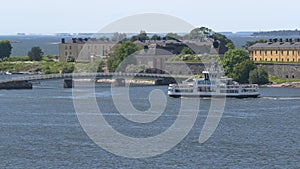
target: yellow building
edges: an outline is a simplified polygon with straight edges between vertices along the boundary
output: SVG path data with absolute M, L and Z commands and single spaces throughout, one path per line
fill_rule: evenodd
M 283 41 L 282 39 L 270 39 L 269 42 L 263 43 L 257 43 L 249 47 L 248 49 L 250 56 L 250 58 L 254 61 L 258 61 L 277 62 L 300 62 L 300 39 L 293 40 L 291 39 L 287 39 Z
M 96 57 L 102 57 L 100 58 L 106 57 L 111 50 L 112 48 L 115 44 L 115 42 L 107 41 L 103 41 L 98 39 L 92 38 L 72 38 L 72 42 L 65 42 L 65 39 L 62 39 L 62 41 L 59 45 L 59 60 L 63 62 L 67 61 L 68 57 L 73 57 L 77 59 L 77 58 L 81 60 L 90 60 Z

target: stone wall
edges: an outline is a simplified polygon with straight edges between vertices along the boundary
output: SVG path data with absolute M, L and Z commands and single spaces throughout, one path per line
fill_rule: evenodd
M 202 74 L 202 71 L 205 70 L 205 65 L 202 63 L 192 63 L 174 62 L 166 62 L 165 65 L 165 70 L 167 73 L 179 75 L 189 75 L 193 74 L 194 75 Z
M 284 64 L 264 63 L 257 63 L 257 66 L 261 66 L 267 70 L 270 75 L 281 78 L 300 78 L 300 64 L 287 64 L 289 63 Z M 172 62 L 166 62 L 165 64 L 165 68 L 168 73 L 173 74 L 177 74 L 188 75 L 192 74 L 195 75 L 202 74 L 202 71 L 209 67 L 208 63 L 207 65 L 202 63 L 192 63 Z
M 282 64 L 266 63 L 260 64 L 262 63 L 257 63 L 257 66 L 261 66 L 267 70 L 270 75 L 281 78 L 300 78 L 300 64 Z

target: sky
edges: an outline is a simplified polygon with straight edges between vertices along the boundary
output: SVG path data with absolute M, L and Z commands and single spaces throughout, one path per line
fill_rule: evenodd
M 293 30 L 300 28 L 299 15 L 300 1 L 296 0 L 251 0 L 247 1 L 237 0 L 155 0 L 148 1 L 140 0 L 50 0 L 0 0 L 1 7 L 0 26 L 0 34 L 4 35 L 20 33 L 52 34 L 57 33 L 79 33 L 88 32 L 92 33 L 97 32 L 108 25 L 118 20 L 128 16 L 146 13 L 153 13 L 164 14 L 179 18 L 194 26 L 204 26 L 218 32 L 257 31 L 280 30 L 288 29 Z

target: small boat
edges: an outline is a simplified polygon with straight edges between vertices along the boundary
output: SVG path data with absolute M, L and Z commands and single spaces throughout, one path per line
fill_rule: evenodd
M 259 97 L 258 86 L 257 84 L 240 84 L 232 80 L 232 78 L 218 77 L 218 73 L 211 73 L 208 71 L 203 71 L 204 78 L 198 78 L 188 79 L 179 84 L 170 84 L 168 88 L 168 95 L 175 98 L 182 97 L 222 97 L 243 98 L 254 98 Z
M 7 71 L 6 70 L 5 75 L 11 75 L 13 74 L 9 71 Z

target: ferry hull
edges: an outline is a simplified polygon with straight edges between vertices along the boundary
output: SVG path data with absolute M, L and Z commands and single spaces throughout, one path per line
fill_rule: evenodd
M 235 95 L 200 95 L 202 94 L 198 95 L 194 95 L 180 94 L 167 94 L 171 97 L 176 98 L 184 97 L 199 98 L 212 98 L 210 97 L 217 98 L 225 98 L 223 97 L 230 98 L 257 98 L 261 95 L 259 94 L 251 94 Z

